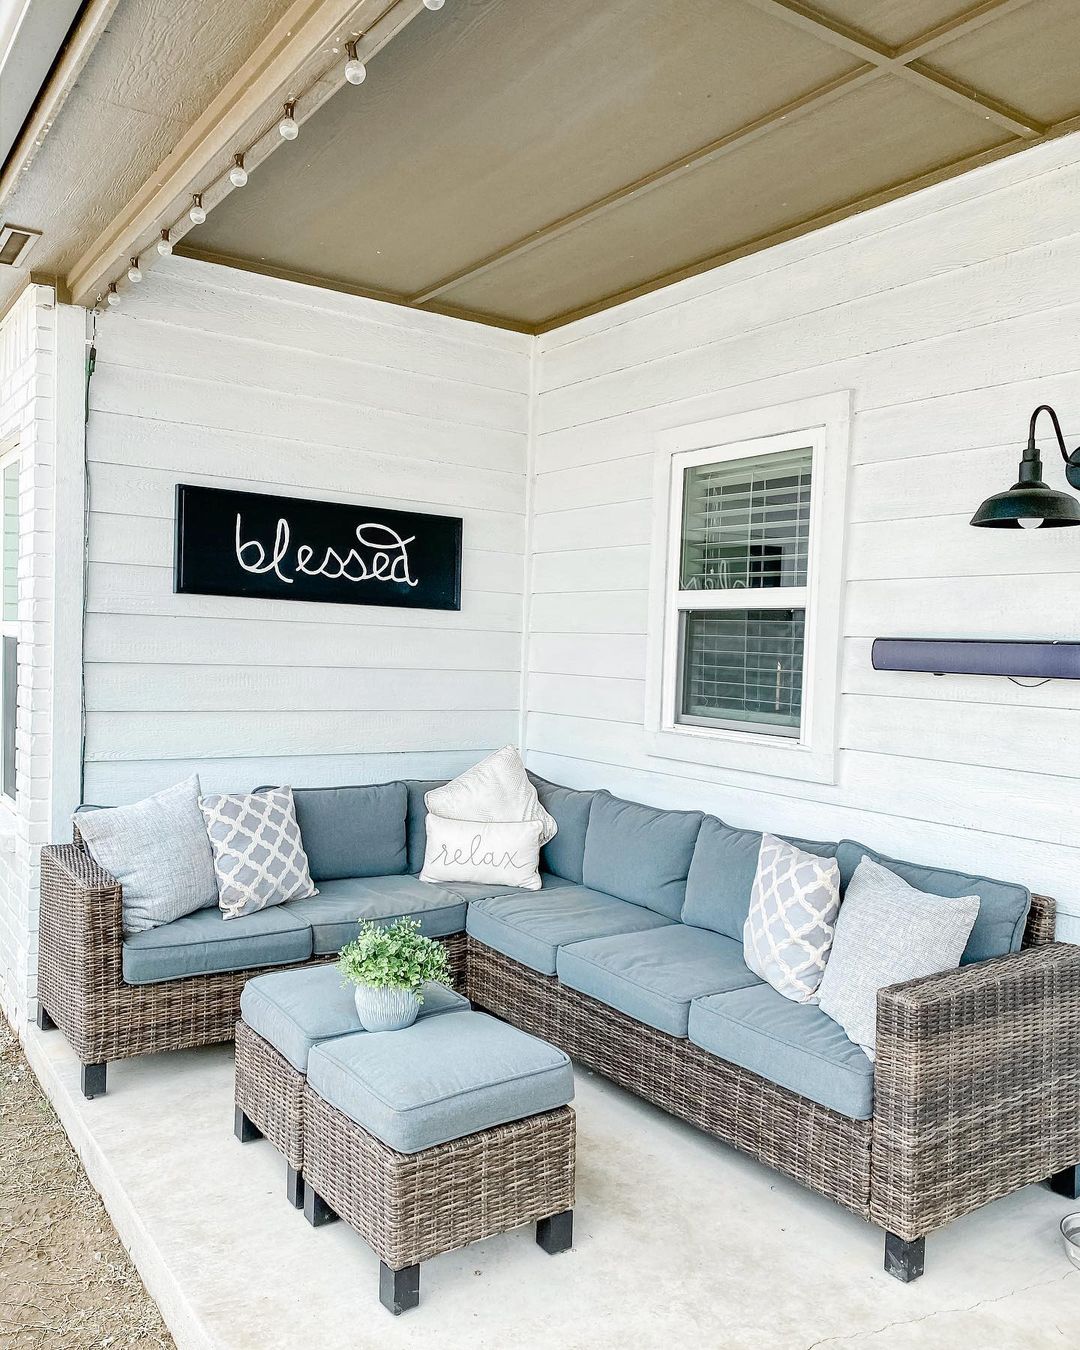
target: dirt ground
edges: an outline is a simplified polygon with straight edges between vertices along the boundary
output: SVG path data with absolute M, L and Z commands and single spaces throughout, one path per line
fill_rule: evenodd
M 139 1347 L 175 1350 L 174 1343 L 144 1287 L 50 1105 L 45 1098 L 8 1024 L 0 1015 L 0 1346 L 5 1350 L 89 1350 L 93 1347 Z

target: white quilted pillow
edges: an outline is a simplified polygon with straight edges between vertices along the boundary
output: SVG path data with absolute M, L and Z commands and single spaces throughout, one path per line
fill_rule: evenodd
M 508 744 L 443 786 L 426 792 L 425 800 L 428 811 L 433 815 L 452 820 L 479 822 L 513 822 L 538 821 L 541 826 L 540 844 L 547 844 L 557 833 L 557 824 L 541 805 L 535 788 L 528 777 L 518 751 Z
M 462 882 L 498 885 L 534 890 L 540 889 L 542 884 L 538 871 L 540 821 L 502 823 L 454 820 L 428 816 L 425 861 L 419 879 L 425 882 L 447 883 Z

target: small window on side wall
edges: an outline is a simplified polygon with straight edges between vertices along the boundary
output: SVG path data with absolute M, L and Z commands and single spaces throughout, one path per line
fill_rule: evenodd
M 820 781 L 834 780 L 847 459 L 849 394 L 840 394 L 663 432 L 658 453 L 647 703 L 649 753 L 667 758 Z
M 0 461 L 0 718 L 0 795 L 14 801 L 16 792 L 16 731 L 17 709 L 19 505 L 19 460 L 16 452 Z

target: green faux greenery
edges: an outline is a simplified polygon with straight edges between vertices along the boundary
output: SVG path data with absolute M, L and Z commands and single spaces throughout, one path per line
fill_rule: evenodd
M 394 988 L 411 990 L 418 993 L 425 981 L 449 982 L 449 967 L 447 950 L 442 943 L 421 935 L 419 921 L 402 918 L 385 927 L 368 921 L 361 924 L 358 937 L 342 949 L 337 967 L 345 979 L 353 983 L 378 988 Z

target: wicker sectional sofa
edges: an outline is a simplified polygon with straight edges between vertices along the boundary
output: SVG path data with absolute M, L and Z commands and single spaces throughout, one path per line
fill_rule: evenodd
M 255 971 L 331 960 L 358 920 L 411 914 L 451 952 L 455 981 L 476 1005 L 557 1045 L 594 1070 L 884 1228 L 886 1270 L 905 1281 L 921 1274 L 926 1234 L 1025 1184 L 1046 1179 L 1061 1193 L 1077 1196 L 1080 1173 L 1080 947 L 1054 942 L 1054 903 L 1002 882 L 883 859 L 911 883 L 941 895 L 980 894 L 981 910 L 960 969 L 880 991 L 874 1065 L 817 1006 L 792 1004 L 748 972 L 742 960 L 741 933 L 760 836 L 692 811 L 665 811 L 533 779 L 560 830 L 542 854 L 544 885 L 538 893 L 471 885 L 431 886 L 416 879 L 423 860 L 426 781 L 358 788 L 297 790 L 297 810 L 320 897 L 226 923 L 207 910 L 126 941 L 122 931 L 120 886 L 76 842 L 43 849 L 39 973 L 39 1026 L 60 1025 L 82 1062 L 85 1094 L 103 1093 L 108 1061 L 232 1039 L 244 983 Z M 837 857 L 845 884 L 866 849 L 852 841 L 811 846 Z

